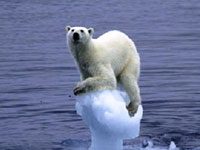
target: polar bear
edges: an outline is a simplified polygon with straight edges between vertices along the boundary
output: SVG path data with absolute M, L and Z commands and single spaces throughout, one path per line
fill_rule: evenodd
M 140 72 L 140 58 L 135 46 L 132 40 L 128 36 L 121 32 L 116 30 L 107 32 L 96 39 L 92 38 L 94 32 L 93 28 L 78 27 L 74 27 L 66 26 L 67 36 L 67 40 L 68 46 L 72 54 L 79 69 L 81 77 L 81 82 L 78 83 L 74 90 L 74 94 L 76 95 L 87 92 L 99 90 L 110 89 L 116 89 L 118 84 L 118 83 L 122 85 L 129 96 L 130 102 L 127 108 L 130 114 L 134 114 L 141 103 L 140 90 L 138 84 L 138 80 Z

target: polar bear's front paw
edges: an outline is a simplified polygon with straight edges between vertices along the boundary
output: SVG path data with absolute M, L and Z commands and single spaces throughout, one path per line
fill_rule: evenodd
M 78 85 L 74 88 L 73 93 L 74 91 L 74 95 L 78 95 L 82 93 L 85 93 L 85 89 L 86 89 L 84 84 L 80 83 L 78 83 Z

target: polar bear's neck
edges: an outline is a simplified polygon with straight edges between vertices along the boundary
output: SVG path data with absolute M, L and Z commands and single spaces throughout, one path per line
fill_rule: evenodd
M 76 45 L 74 43 L 71 48 L 72 53 L 77 63 L 81 70 L 81 66 L 85 64 L 88 64 L 93 57 L 92 56 L 93 51 L 94 49 L 94 45 L 92 39 L 86 43 L 80 43 Z

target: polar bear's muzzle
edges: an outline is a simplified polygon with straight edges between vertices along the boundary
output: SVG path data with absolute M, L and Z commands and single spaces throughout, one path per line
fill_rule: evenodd
M 76 31 L 73 35 L 73 39 L 76 43 L 80 38 L 80 37 L 78 33 Z

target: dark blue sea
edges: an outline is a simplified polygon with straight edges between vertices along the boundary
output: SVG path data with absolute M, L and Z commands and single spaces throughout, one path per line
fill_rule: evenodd
M 144 112 L 141 128 L 140 137 L 133 140 L 124 141 L 124 148 L 133 146 L 140 147 L 145 146 L 145 141 L 152 141 L 155 147 L 167 147 L 172 140 L 181 150 L 200 150 L 200 0 L 129 0 L 125 1 L 113 0 L 108 1 L 88 0 L 83 1 L 67 0 L 0 0 L 0 150 L 71 150 L 86 149 L 90 144 L 90 135 L 89 130 L 80 117 L 76 114 L 75 105 L 75 98 L 72 91 L 74 86 L 79 80 L 79 74 L 77 70 L 73 59 L 66 45 L 66 34 L 64 29 L 66 25 L 93 27 L 95 31 L 94 37 L 97 37 L 107 31 L 116 29 L 124 32 L 134 40 L 141 58 L 141 77 L 139 82 L 141 90 Z

